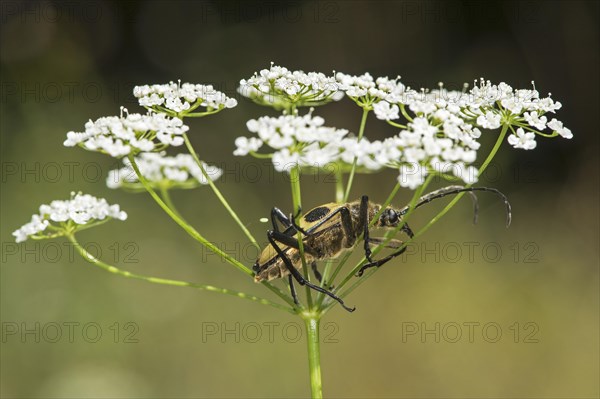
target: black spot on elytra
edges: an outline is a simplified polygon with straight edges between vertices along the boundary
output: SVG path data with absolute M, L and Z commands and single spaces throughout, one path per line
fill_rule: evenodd
M 318 220 L 322 218 L 327 215 L 330 211 L 331 210 L 327 207 L 317 207 L 312 210 L 304 216 L 305 221 L 309 222 L 313 222 Z

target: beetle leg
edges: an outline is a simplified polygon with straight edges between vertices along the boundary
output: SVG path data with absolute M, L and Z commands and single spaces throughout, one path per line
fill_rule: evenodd
M 292 236 L 298 231 L 305 235 L 307 235 L 306 231 L 299 227 L 295 222 L 295 218 L 297 218 L 297 214 L 294 218 L 291 214 L 289 218 L 278 208 L 274 207 L 271 211 L 271 219 L 273 230 L 279 232 L 280 230 L 277 221 L 278 221 L 283 225 L 285 229 L 284 233 L 287 235 Z
M 303 235 L 308 236 L 309 234 L 307 231 L 302 228 L 296 223 L 296 219 L 300 216 L 301 212 L 301 208 L 299 207 L 297 212 L 295 215 L 291 214 L 290 215 L 291 224 L 295 229 L 303 234 Z
M 299 242 L 294 236 L 290 236 L 278 231 L 270 231 L 266 234 L 273 237 L 273 239 L 289 247 L 299 250 Z M 310 246 L 304 243 L 303 248 L 304 252 L 312 256 L 318 256 L 315 250 Z
M 406 251 L 406 246 L 398 251 L 387 256 L 379 260 L 374 262 L 370 262 L 362 266 L 359 270 L 357 274 L 358 277 L 361 277 L 366 269 L 373 267 L 379 267 L 386 263 L 395 257 L 400 255 Z
M 316 278 L 319 283 L 322 283 L 322 276 L 318 269 L 317 268 L 317 264 L 314 260 L 311 264 L 312 271 Z
M 409 238 L 413 238 L 414 237 L 414 233 L 407 223 L 404 223 L 402 227 L 401 226 L 401 230 L 407 234 Z
M 294 286 L 293 279 L 292 274 L 288 275 L 288 279 L 290 288 L 290 292 L 296 305 L 299 305 L 299 302 L 296 291 Z
M 342 299 L 338 297 L 331 292 L 319 286 L 313 284 L 306 280 L 298 270 L 294 266 L 291 261 L 278 245 L 274 236 L 275 232 L 270 231 L 267 236 L 270 243 L 276 251 L 283 261 L 287 269 L 300 285 L 305 285 L 314 290 L 322 293 L 327 295 L 338 302 L 345 309 L 350 312 L 354 312 L 355 308 L 350 308 L 345 305 Z
M 271 210 L 271 220 L 273 228 L 273 230 L 279 232 L 280 230 L 278 225 L 277 224 L 277 219 L 286 229 L 293 225 L 292 224 L 288 218 L 279 208 L 275 207 Z
M 369 245 L 370 239 L 369 229 L 368 210 L 368 196 L 364 195 L 361 197 L 360 210 L 359 209 L 360 216 L 359 214 L 358 230 L 362 229 L 363 233 L 364 247 L 365 257 L 369 262 L 373 262 L 371 255 L 372 253 Z
M 400 240 L 394 239 L 390 239 L 388 243 L 384 246 L 387 248 L 393 249 L 397 249 L 401 247 L 404 243 Z M 386 240 L 385 238 L 375 237 L 371 237 L 370 240 L 370 244 L 376 245 L 380 245 L 381 244 Z
M 281 236 L 279 232 L 275 232 L 273 235 L 274 239 L 289 247 L 291 247 L 295 249 L 299 249 L 298 241 L 293 237 L 285 235 Z M 317 267 L 317 261 L 312 261 L 311 266 L 312 270 L 318 282 L 321 283 L 322 281 L 322 275 L 319 271 Z M 308 246 L 305 243 L 304 248 L 305 252 L 310 255 L 317 256 L 316 251 L 313 250 L 312 247 Z

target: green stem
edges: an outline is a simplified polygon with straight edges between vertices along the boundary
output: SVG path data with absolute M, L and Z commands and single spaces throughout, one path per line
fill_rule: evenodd
M 404 247 L 422 235 L 434 224 L 446 214 L 460 199 L 465 193 L 460 193 L 454 197 L 450 203 L 428 222 L 425 226 L 415 233 L 414 237 L 404 242 Z M 508 131 L 509 125 L 504 125 L 495 144 L 482 165 L 479 169 L 478 176 L 481 176 L 493 159 L 500 147 Z M 376 272 L 376 270 L 368 271 L 368 272 L 357 281 L 344 291 L 337 295 L 342 299 L 360 285 Z M 413 201 L 411 201 L 411 206 L 409 212 L 405 215 L 404 220 L 406 221 L 414 208 L 415 197 L 413 197 Z M 336 304 L 334 303 L 330 303 L 322 310 L 322 314 L 324 314 Z M 338 290 L 349 281 L 349 276 L 338 286 Z M 379 246 L 373 250 L 373 254 L 376 254 Z M 469 184 L 464 187 L 471 187 L 473 184 Z M 355 272 L 357 268 L 355 268 L 351 274 Z M 358 264 L 360 265 L 364 260 L 364 259 Z M 427 180 L 424 186 L 429 182 Z
M 82 247 L 72 234 L 65 236 L 74 246 L 77 251 L 85 260 L 102 269 L 111 273 L 125 277 L 144 281 L 157 284 L 192 288 L 229 295 L 271 306 L 288 312 L 293 314 L 296 312 L 291 308 L 256 296 L 233 290 L 216 287 L 211 285 L 199 284 L 191 282 L 167 279 L 156 277 L 140 275 L 123 270 L 106 263 L 95 257 Z
M 344 200 L 344 195 L 343 176 L 340 165 L 336 165 L 335 168 L 336 168 L 335 173 L 335 182 L 336 190 L 335 194 L 336 202 L 341 204 Z
M 130 162 L 140 181 L 153 198 L 164 211 L 178 224 L 191 236 L 211 251 L 217 254 L 230 263 L 249 276 L 253 276 L 253 272 L 239 261 L 222 251 L 217 247 L 205 238 L 191 226 L 189 225 L 182 219 L 170 208 L 164 202 L 151 186 L 140 172 L 134 157 L 130 153 L 129 158 Z
M 401 125 L 403 124 L 396 123 L 390 120 L 385 121 L 392 126 L 403 129 L 405 129 L 408 127 L 405 125 Z
M 336 189 L 336 203 L 342 203 L 344 194 L 343 179 L 343 174 L 339 165 L 335 169 Z M 326 261 L 326 263 L 322 275 L 322 280 L 320 286 L 324 287 L 329 280 L 329 276 L 334 262 L 334 260 L 330 259 Z M 316 309 L 320 308 L 325 296 L 324 294 L 320 293 L 317 296 L 316 305 Z
M 114 219 L 111 217 L 106 217 L 105 219 L 87 224 L 82 226 L 78 226 L 78 231 L 82 231 L 93 227 L 96 227 Z M 48 226 L 49 229 L 51 229 L 55 226 L 49 225 L 51 226 Z
M 255 275 L 252 271 L 236 259 L 232 257 L 228 254 L 222 251 L 217 247 L 206 239 L 198 232 L 194 228 L 188 224 L 169 208 L 151 186 L 144 176 L 140 173 L 139 168 L 135 160 L 134 156 L 130 154 L 128 158 L 139 180 L 155 201 L 169 216 L 193 238 L 199 242 L 208 249 L 220 256 L 229 263 L 247 275 L 251 276 Z M 280 290 L 267 282 L 263 282 L 264 287 L 265 286 L 281 298 L 292 306 L 295 306 L 293 300 L 286 295 Z
M 292 197 L 294 216 L 300 216 L 301 204 L 300 170 L 300 167 L 297 165 L 291 168 L 290 173 L 290 177 Z M 304 277 L 308 282 L 310 280 L 306 263 L 303 244 L 303 237 L 301 232 L 297 232 L 297 241 L 298 239 L 300 257 L 302 262 L 302 268 Z M 305 287 L 308 308 L 312 309 L 312 295 L 311 290 L 307 285 Z
M 321 370 L 320 361 L 320 351 L 319 328 L 320 321 L 319 316 L 312 314 L 303 316 L 305 323 L 307 335 L 309 372 L 311 387 L 311 397 L 314 399 L 319 399 L 323 397 L 322 390 Z
M 407 121 L 412 122 L 413 120 L 407 112 L 404 104 L 400 104 L 400 110 L 402 114 L 407 120 Z
M 183 136 L 186 146 L 191 155 L 203 174 L 212 190 L 219 200 L 253 245 L 258 249 L 260 249 L 260 245 L 241 221 L 235 212 L 223 196 L 219 189 L 216 186 L 206 171 L 202 163 L 198 157 L 187 135 L 184 132 Z
M 510 125 L 504 124 L 497 140 L 494 146 L 488 155 L 486 159 L 479 169 L 478 177 L 482 175 L 491 162 L 495 156 L 501 145 L 509 129 Z M 465 193 L 464 192 L 456 195 L 446 207 L 441 211 L 433 218 L 421 229 L 416 233 L 414 238 L 422 234 L 426 231 L 449 211 L 462 197 Z M 468 184 L 464 186 L 467 188 L 472 186 L 472 184 Z
M 369 225 L 372 226 L 375 224 L 383 212 L 391 203 L 397 194 L 400 188 L 401 187 L 399 182 L 397 182 L 388 196 L 385 201 L 381 206 L 380 210 L 377 212 L 371 221 Z
M 348 180 L 348 182 L 344 196 L 342 203 L 343 202 L 347 202 L 352 186 L 355 173 L 357 161 L 357 157 L 355 157 L 352 166 Z M 357 140 L 360 141 L 363 136 L 367 118 L 369 112 L 369 108 L 363 108 L 363 111 L 359 131 Z
M 161 186 L 159 186 L 159 190 L 162 198 L 168 207 L 179 217 L 183 220 L 184 219 L 181 214 L 176 208 L 173 203 L 171 197 L 169 193 L 169 190 Z

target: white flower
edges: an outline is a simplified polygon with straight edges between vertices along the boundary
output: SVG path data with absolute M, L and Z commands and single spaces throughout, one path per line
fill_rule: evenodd
M 66 223 L 71 222 L 76 224 L 75 229 L 80 226 L 96 221 L 100 221 L 108 218 L 112 218 L 120 220 L 126 220 L 127 214 L 123 211 L 121 211 L 119 205 L 109 205 L 105 199 L 101 198 L 97 198 L 87 194 L 75 193 L 71 193 L 71 199 L 66 201 L 58 200 L 52 201 L 49 205 L 44 204 L 39 207 L 39 213 L 32 216 L 31 221 L 12 233 L 18 243 L 26 240 L 30 237 L 44 238 L 51 234 L 60 235 L 64 235 L 64 231 L 54 231 L 46 236 L 39 234 L 46 230 L 48 226 L 53 225 L 60 228 L 62 223 Z
M 382 101 L 373 105 L 373 109 L 375 114 L 378 119 L 385 120 L 392 120 L 399 119 L 399 108 L 396 104 L 392 105 L 386 101 Z
M 565 138 L 570 139 L 573 137 L 571 130 L 563 126 L 563 123 L 553 118 L 550 122 L 548 122 L 547 126 L 555 131 L 561 136 Z
M 133 153 L 154 151 L 158 148 L 164 148 L 169 145 L 178 146 L 184 143 L 182 136 L 189 128 L 178 118 L 170 118 L 163 114 L 150 113 L 145 115 L 139 114 L 129 114 L 119 117 L 115 116 L 99 118 L 95 121 L 88 121 L 85 125 L 85 132 L 67 132 L 67 138 L 63 144 L 68 147 L 78 145 L 88 150 L 101 152 L 117 158 Z
M 398 180 L 400 186 L 409 188 L 414 190 L 415 189 L 424 183 L 427 172 L 420 164 L 416 163 L 406 164 L 400 166 Z
M 549 97 L 541 99 L 534 104 L 535 108 L 544 112 L 550 112 L 554 113 L 554 112 L 562 107 L 562 104 L 559 102 L 555 102 Z
M 436 111 L 438 106 L 434 103 L 429 101 L 414 101 L 409 104 L 409 109 L 415 113 L 416 114 L 428 115 Z
M 338 72 L 336 75 L 336 79 L 340 86 L 340 90 L 342 90 L 350 97 L 361 102 L 377 102 L 381 100 L 393 103 L 397 102 L 400 97 L 404 92 L 406 88 L 400 81 L 400 76 L 395 79 L 390 79 L 386 77 L 382 77 L 375 79 L 368 73 L 358 76 L 354 76 Z
M 374 160 L 379 151 L 365 138 L 359 140 L 344 129 L 340 129 L 324 126 L 325 121 L 320 116 L 313 116 L 312 111 L 302 117 L 297 114 L 277 117 L 262 117 L 256 120 L 251 120 L 247 122 L 248 129 L 260 138 L 254 138 L 238 137 L 235 142 L 237 147 L 233 155 L 245 155 L 252 151 L 257 151 L 264 144 L 272 149 L 272 161 L 277 171 L 287 171 L 294 165 L 311 168 L 322 168 L 331 163 L 341 162 L 344 167 L 350 168 L 356 157 L 356 164 L 362 169 L 376 170 L 382 167 L 381 163 Z
M 339 146 L 333 144 L 322 147 L 317 143 L 312 143 L 303 149 L 303 150 L 299 164 L 306 166 L 310 166 L 316 168 L 323 168 L 323 167 L 339 157 L 340 150 Z
M 339 92 L 338 85 L 334 77 L 329 77 L 322 73 L 315 72 L 291 71 L 284 67 L 276 66 L 272 63 L 269 69 L 264 69 L 248 79 L 241 79 L 238 92 L 242 95 L 251 99 L 259 104 L 272 106 L 277 109 L 286 108 L 291 104 L 298 106 L 314 106 L 341 99 L 343 93 Z
M 141 106 L 161 112 L 164 108 L 175 113 L 187 111 L 191 108 L 204 107 L 204 111 L 213 110 L 221 110 L 225 108 L 234 108 L 237 104 L 237 100 L 229 97 L 222 92 L 217 90 L 211 85 L 207 85 L 187 83 L 182 84 L 179 80 L 178 83 L 170 82 L 167 84 L 158 84 L 138 86 L 134 87 L 133 94 L 137 98 Z
M 486 129 L 496 129 L 500 127 L 501 123 L 501 116 L 493 112 L 488 111 L 484 115 L 480 115 L 477 119 L 477 124 Z
M 28 237 L 35 235 L 45 230 L 49 224 L 49 221 L 44 219 L 38 215 L 33 215 L 30 222 L 24 225 L 20 228 L 11 234 L 15 237 L 15 242 L 19 243 L 27 240 Z
M 467 166 L 461 162 L 452 165 L 452 173 L 457 177 L 461 179 L 468 184 L 475 184 L 478 180 L 478 176 L 479 172 L 477 168 L 473 166 Z
M 508 98 L 504 98 L 500 101 L 502 106 L 510 111 L 514 114 L 518 114 L 517 115 L 521 113 L 523 109 L 523 105 L 522 100 L 521 102 L 519 98 L 512 97 Z
M 533 112 L 525 112 L 523 115 L 525 119 L 530 126 L 534 127 L 540 131 L 545 129 L 546 128 L 547 118 L 546 116 L 539 116 L 539 114 L 535 111 L 531 111 Z
M 143 153 L 136 157 L 135 160 L 141 174 L 152 184 L 162 184 L 169 183 L 170 187 L 181 188 L 192 188 L 202 185 L 208 184 L 208 181 L 190 154 L 178 154 L 173 157 L 162 153 Z M 129 160 L 123 158 L 124 167 L 110 171 L 107 178 L 106 183 L 109 188 L 140 188 L 141 184 Z M 212 181 L 217 180 L 222 174 L 222 170 L 214 166 L 210 166 L 203 162 L 203 167 Z
M 515 148 L 521 148 L 526 150 L 530 150 L 535 148 L 537 144 L 535 140 L 535 133 L 529 132 L 525 133 L 525 132 L 522 128 L 518 128 L 516 134 L 511 134 L 508 138 L 508 142 Z
M 288 172 L 293 168 L 297 166 L 300 156 L 298 153 L 291 153 L 286 147 L 280 151 L 274 153 L 272 158 L 272 162 L 276 171 L 281 172 Z
M 232 153 L 237 156 L 242 156 L 246 155 L 251 152 L 255 152 L 259 150 L 263 143 L 263 141 L 259 139 L 254 137 L 248 138 L 243 136 L 236 138 L 235 143 L 237 149 Z

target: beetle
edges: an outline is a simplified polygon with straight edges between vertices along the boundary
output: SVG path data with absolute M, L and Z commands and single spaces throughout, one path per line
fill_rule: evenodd
M 305 285 L 336 300 L 347 310 L 351 312 L 355 310 L 346 306 L 343 301 L 330 290 L 310 282 L 300 273 L 302 262 L 297 234 L 301 233 L 305 262 L 310 265 L 317 280 L 321 283 L 322 277 L 317 268 L 317 261 L 337 258 L 340 254 L 355 247 L 362 237 L 365 257 L 368 262 L 362 266 L 357 275 L 360 277 L 367 268 L 381 266 L 393 258 L 402 254 L 406 249 L 402 241 L 395 239 L 389 240 L 385 247 L 398 250 L 378 260 L 372 259 L 371 246 L 382 244 L 385 239 L 370 236 L 370 227 L 379 228 L 397 228 L 402 221 L 402 217 L 410 210 L 410 205 L 399 209 L 389 206 L 382 210 L 382 205 L 370 202 L 368 196 L 364 195 L 359 200 L 345 203 L 327 203 L 311 209 L 297 222 L 301 209 L 294 215 L 286 216 L 279 208 L 274 207 L 271 212 L 272 229 L 267 232 L 268 245 L 264 248 L 252 268 L 255 274 L 254 282 L 269 281 L 288 276 L 291 292 L 296 305 L 298 301 L 293 282 L 294 278 L 300 285 Z M 423 195 L 415 205 L 415 209 L 438 198 L 465 192 L 472 194 L 474 205 L 474 222 L 477 222 L 478 204 L 474 192 L 479 191 L 493 192 L 501 197 L 506 207 L 508 227 L 511 217 L 511 207 L 505 195 L 496 189 L 485 187 L 449 186 Z M 414 235 L 410 227 L 405 223 L 399 228 L 411 239 Z M 279 226 L 278 222 L 284 226 L 282 231 Z

